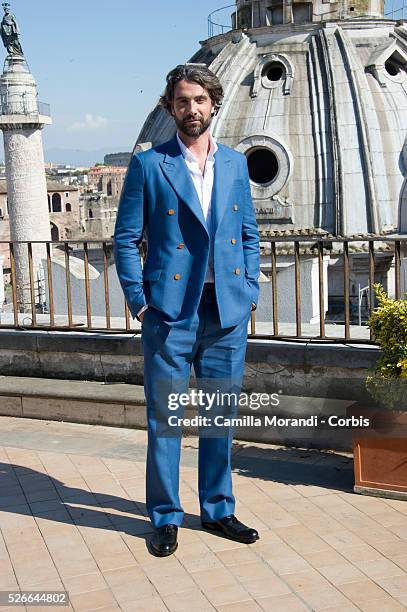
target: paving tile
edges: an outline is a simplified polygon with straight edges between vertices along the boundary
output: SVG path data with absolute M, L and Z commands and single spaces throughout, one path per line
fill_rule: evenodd
M 371 546 L 367 544 L 363 544 L 359 546 L 342 547 L 338 549 L 341 555 L 351 562 L 359 566 L 360 563 L 368 562 L 369 561 L 379 560 L 383 557 L 378 550 Z
M 262 609 L 267 612 L 309 612 L 310 608 L 298 597 L 294 594 L 286 594 L 288 595 L 265 597 L 267 598 L 260 598 L 257 600 Z
M 358 604 L 360 610 L 364 612 L 405 612 L 406 608 L 403 604 L 390 597 L 385 598 L 370 600 L 365 601 Z
M 157 557 L 149 553 L 147 560 L 140 565 L 147 576 L 158 574 L 164 575 L 179 574 L 184 574 L 186 571 L 181 562 L 176 556 L 175 554 L 165 557 Z
M 319 567 L 319 572 L 328 580 L 334 585 L 338 585 L 350 582 L 357 582 L 363 580 L 366 576 L 360 570 L 350 563 L 346 563 L 346 561 L 342 563 L 337 565 L 332 565 L 321 567 Z
M 230 566 L 227 568 L 238 580 L 244 584 L 253 581 L 262 580 L 266 581 L 275 577 L 276 575 L 269 564 L 259 559 L 254 562 Z
M 292 573 L 284 574 L 284 580 L 293 590 L 298 592 L 307 589 L 319 588 L 324 589 L 328 587 L 329 583 L 318 571 L 313 569 L 306 570 Z
M 140 599 L 133 601 L 121 602 L 119 609 L 125 612 L 168 612 L 168 609 L 163 600 L 159 597 L 148 597 L 150 598 Z
M 353 546 L 354 547 L 364 545 L 365 541 L 357 535 L 351 531 L 343 529 L 335 533 L 321 534 L 321 538 L 327 542 L 330 546 L 337 550 L 341 551 L 341 549 Z
M 83 558 L 74 558 L 67 560 L 58 561 L 57 566 L 59 572 L 63 579 L 67 578 L 71 578 L 89 573 L 94 573 L 99 570 L 92 556 Z
M 288 543 L 293 549 L 302 554 L 309 552 L 318 552 L 330 550 L 330 546 L 327 542 L 320 538 L 303 525 L 300 525 L 287 528 L 276 528 L 275 531 L 280 538 Z
M 0 559 L 0 590 L 11 590 L 17 587 L 18 585 L 11 563 L 9 559 Z
M 70 599 L 71 603 L 74 609 L 80 611 L 80 612 L 93 610 L 109 606 L 117 606 L 117 602 L 114 598 L 113 595 L 109 589 L 104 589 L 102 590 L 92 591 L 74 595 Z
M 197 583 L 198 586 L 204 593 L 207 588 L 217 588 L 222 587 L 229 584 L 236 584 L 238 580 L 238 577 L 236 577 L 226 568 L 215 568 L 211 569 L 202 571 L 194 572 L 193 576 L 193 580 Z
M 0 509 L 0 524 L 3 532 L 8 530 L 13 527 L 35 527 L 34 522 L 29 506 L 26 504 L 20 504 L 13 506 L 6 509 Z
M 303 553 L 303 558 L 312 566 L 317 569 L 334 565 L 340 565 L 347 562 L 343 555 L 333 549 L 330 549 L 326 551 Z
M 135 519 L 125 521 L 121 521 L 114 526 L 117 532 L 135 536 L 145 534 L 150 534 L 154 531 L 152 526 L 150 522 L 143 519 L 137 518 L 133 518 Z M 111 520 L 111 516 L 109 514 L 109 521 Z
M 165 599 L 165 604 L 170 612 L 182 612 L 186 611 L 189 612 L 191 608 L 191 602 L 193 602 L 193 607 L 194 611 L 204 612 L 211 611 L 215 609 L 201 591 L 196 588 L 191 588 L 191 589 L 183 591 L 179 593 L 169 595 Z
M 63 501 L 59 498 L 54 498 L 50 500 L 38 501 L 33 501 L 28 504 L 32 513 L 35 516 L 40 513 L 44 513 L 57 510 L 62 509 L 66 510 L 66 508 Z
M 343 609 L 350 603 L 348 598 L 337 589 L 334 587 L 329 585 L 322 588 L 314 588 L 310 589 L 306 588 L 301 591 L 301 596 L 311 607 L 311 609 L 316 611 L 325 609 L 330 607 L 334 607 Z
M 24 494 L 23 490 L 19 489 L 16 487 L 11 488 L 5 487 L 2 494 L 0 496 L 0 507 L 5 509 L 11 506 L 17 506 L 21 504 L 25 504 L 27 502 L 27 498 Z
M 200 539 L 202 540 L 209 549 L 215 552 L 226 550 L 233 550 L 245 548 L 248 546 L 242 543 L 236 542 L 209 532 L 201 531 L 199 534 Z
M 287 594 L 292 592 L 291 588 L 281 579 L 276 576 L 271 576 L 266 579 L 268 580 L 260 579 L 248 581 L 243 584 L 244 587 L 251 596 L 256 600 L 261 597 L 275 596 Z
M 400 526 L 407 526 L 407 516 L 393 509 L 388 509 L 381 513 L 374 515 L 374 519 L 379 523 L 385 527 Z
M 204 555 L 210 552 L 210 550 L 204 542 L 200 541 L 198 543 L 194 542 L 187 542 L 181 546 L 179 544 L 176 554 L 177 558 L 190 557 L 193 555 Z
M 254 600 L 247 600 L 247 601 L 217 606 L 216 609 L 219 612 L 255 612 L 263 610 Z
M 237 549 L 219 551 L 216 553 L 221 562 L 226 566 L 232 566 L 237 565 L 241 566 L 243 564 L 256 562 L 259 559 L 254 550 L 252 550 L 247 544 L 246 547 Z M 253 549 L 257 548 L 253 545 Z
M 378 577 L 374 580 L 393 597 L 400 597 L 407 596 L 407 574 L 403 572 L 403 575 L 400 575 L 381 578 L 383 577 Z
M 403 556 L 407 554 L 407 544 L 404 540 L 400 540 L 397 542 L 392 541 L 390 542 L 377 542 L 374 547 L 380 554 L 390 558 L 399 556 Z
M 123 582 L 113 586 L 111 586 L 111 590 L 115 598 L 120 605 L 128 601 L 134 601 L 138 599 L 145 599 L 149 597 L 157 596 L 157 591 L 151 583 L 145 577 L 144 579 L 140 579 L 135 582 Z
M 358 566 L 370 579 L 376 580 L 379 578 L 383 578 L 397 576 L 407 576 L 403 570 L 398 566 L 394 563 L 387 559 L 384 558 L 376 560 L 363 562 L 358 564 Z
M 179 557 L 182 561 L 182 565 L 191 573 L 193 573 L 204 570 L 208 570 L 214 568 L 223 568 L 223 565 L 219 557 L 220 553 L 219 552 L 217 556 L 213 551 L 209 551 L 199 554 L 192 554 Z M 182 545 L 181 541 L 178 546 Z
M 46 606 L 28 606 L 24 609 L 28 612 L 49 612 L 52 608 L 48 605 Z M 73 607 L 69 605 L 67 606 L 58 606 L 54 606 L 54 609 L 63 610 L 65 611 L 63 612 L 73 612 Z
M 52 579 L 53 580 L 47 581 L 41 580 L 39 583 L 30 585 L 29 590 L 36 591 L 63 591 L 67 590 L 65 585 L 61 579 L 57 576 Z
M 127 582 L 136 582 L 143 581 L 147 578 L 143 570 L 137 564 L 133 564 L 133 565 L 121 568 L 104 571 L 103 574 L 105 580 L 110 588 L 120 585 Z
M 103 590 L 107 588 L 106 582 L 100 572 L 97 572 L 89 574 L 80 574 L 76 576 L 65 576 L 63 577 L 65 587 L 71 596 L 86 592 Z
M 402 536 L 403 537 L 400 533 L 400 528 L 392 528 L 392 530 L 381 527 L 375 529 L 363 528 L 365 529 L 358 529 L 358 535 L 367 543 L 374 546 L 379 542 L 391 542 L 389 541 L 398 542 Z M 407 540 L 407 529 L 406 527 L 405 536 Z
M 370 580 L 367 579 L 362 581 L 357 582 L 345 583 L 337 587 L 345 596 L 355 604 L 359 606 L 363 603 L 369 600 L 380 599 L 384 599 L 387 595 L 386 591 Z
M 346 491 L 341 493 L 337 496 L 341 499 L 346 500 L 350 504 L 358 508 L 363 510 L 366 514 L 370 514 L 379 513 L 386 509 L 387 504 L 385 500 L 375 496 L 359 495 Z
M 403 556 L 394 556 L 393 559 L 393 563 L 402 569 L 403 569 L 404 572 L 407 572 L 407 554 Z
M 286 545 L 277 545 L 274 547 L 257 547 L 256 551 L 258 555 L 266 561 L 278 574 L 293 573 L 310 569 L 309 563 L 300 555 L 293 551 Z
M 407 609 L 407 596 L 405 597 L 400 597 L 396 598 L 398 603 L 399 602 L 402 605 Z
M 154 586 L 156 590 L 165 601 L 168 596 L 196 588 L 196 584 L 191 575 L 186 571 L 181 574 L 171 574 L 164 576 L 159 574 L 149 575 L 148 579 Z
M 320 608 L 325 612 L 357 612 L 361 609 L 350 603 L 343 603 L 341 605 L 337 605 Z
M 107 556 L 99 555 L 97 561 L 98 566 L 102 572 L 118 569 L 133 565 L 136 561 L 134 556 L 129 550 L 125 550 L 119 553 L 113 554 Z
M 407 540 L 407 526 L 396 526 L 394 527 L 389 527 L 389 531 L 395 536 L 404 540 Z
M 223 586 L 220 588 L 209 588 L 205 589 L 205 597 L 216 607 L 222 605 L 242 602 L 253 599 L 242 586 L 238 584 L 228 584 Z

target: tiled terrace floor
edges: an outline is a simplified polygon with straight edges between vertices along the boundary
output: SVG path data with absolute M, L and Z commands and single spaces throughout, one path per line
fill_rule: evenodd
M 197 439 L 184 439 L 180 493 L 186 513 L 184 527 L 180 530 L 178 552 L 166 559 L 152 557 L 145 546 L 151 528 L 145 517 L 144 482 L 146 432 L 134 430 L 4 417 L 0 417 L 0 590 L 68 590 L 71 607 L 47 607 L 57 610 L 179 611 L 183 610 L 256 611 L 286 612 L 307 610 L 384 612 L 407 609 L 407 503 L 361 496 L 352 493 L 352 459 L 344 454 L 296 450 L 250 443 L 236 443 L 234 454 L 234 487 L 239 518 L 260 530 L 261 539 L 252 546 L 239 544 L 200 530 L 196 485 Z M 26 608 L 39 611 L 40 607 Z

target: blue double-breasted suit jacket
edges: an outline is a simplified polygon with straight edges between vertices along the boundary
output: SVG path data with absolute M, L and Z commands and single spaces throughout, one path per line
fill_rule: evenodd
M 200 202 L 175 136 L 170 141 L 149 150 L 133 155 L 128 169 L 119 204 L 114 235 L 114 250 L 117 273 L 133 318 L 146 303 L 160 312 L 167 325 L 189 329 L 198 308 L 206 275 L 210 250 L 210 238 Z M 226 328 L 236 325 L 246 318 L 253 302 L 257 305 L 259 289 L 259 235 L 251 197 L 247 164 L 245 156 L 219 143 L 215 155 L 214 182 L 211 200 L 213 225 L 213 262 L 216 296 L 221 328 Z M 142 267 L 139 248 L 144 233 L 147 240 L 147 257 Z

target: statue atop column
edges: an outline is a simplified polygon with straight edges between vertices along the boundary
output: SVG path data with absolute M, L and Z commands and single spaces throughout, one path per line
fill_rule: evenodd
M 2 3 L 4 14 L 1 24 L 1 37 L 4 45 L 10 56 L 23 56 L 23 51 L 19 39 L 19 30 L 15 16 L 10 11 L 10 4 L 6 2 Z

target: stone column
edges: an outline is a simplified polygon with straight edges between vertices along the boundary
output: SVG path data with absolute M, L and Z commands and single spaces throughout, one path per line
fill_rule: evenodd
M 3 132 L 6 170 L 10 236 L 11 241 L 51 241 L 51 235 L 41 131 L 44 125 L 52 123 L 51 118 L 39 106 L 35 81 L 22 57 L 10 57 L 6 59 L 5 69 L 0 79 L 1 110 L 0 121 L 0 128 Z M 20 313 L 31 309 L 31 300 L 28 249 L 28 244 L 19 244 L 14 246 L 17 293 Z M 42 260 L 46 257 L 46 245 L 32 244 L 33 278 L 38 295 L 38 280 L 43 278 Z

